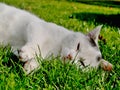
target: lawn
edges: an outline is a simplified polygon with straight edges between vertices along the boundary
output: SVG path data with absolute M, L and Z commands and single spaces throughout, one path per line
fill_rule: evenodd
M 0 52 L 0 90 L 55 90 L 53 89 L 62 90 L 120 90 L 120 24 L 118 23 L 120 20 L 120 8 L 111 4 L 104 2 L 106 4 L 102 5 L 103 3 L 98 5 L 84 2 L 75 2 L 75 0 L 43 0 L 0 0 L 0 2 L 4 2 L 7 4 L 12 5 L 18 8 L 26 10 L 30 12 L 47 21 L 56 23 L 57 24 L 65 27 L 71 30 L 78 31 L 82 31 L 80 32 L 86 33 L 91 30 L 96 26 L 102 24 L 103 26 L 101 33 L 102 38 L 99 42 L 101 53 L 102 51 L 103 58 L 107 60 L 111 63 L 112 63 L 114 68 L 111 72 L 100 70 L 102 69 L 92 69 L 88 72 L 84 72 L 80 69 L 79 69 L 74 65 L 68 64 L 70 63 L 64 64 L 62 63 L 59 58 L 52 58 L 52 60 L 48 61 L 46 60 L 41 62 L 41 68 L 38 70 L 33 74 L 29 75 L 25 75 L 25 74 L 22 69 L 22 67 L 23 63 L 22 63 L 12 54 L 9 46 L 5 47 L 1 45 Z M 37 59 L 41 60 L 41 57 Z

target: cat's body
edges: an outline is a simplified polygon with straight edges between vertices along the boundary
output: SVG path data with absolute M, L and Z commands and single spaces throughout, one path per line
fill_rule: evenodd
M 71 62 L 74 58 L 76 63 L 78 64 L 78 62 L 81 58 L 85 60 L 81 62 L 83 63 L 84 61 L 85 66 L 88 65 L 95 67 L 98 67 L 101 61 L 104 63 L 106 64 L 107 63 L 112 69 L 112 65 L 106 61 L 103 60 L 101 54 L 101 53 L 99 50 L 97 40 L 98 42 L 98 37 L 101 27 L 100 25 L 91 32 L 87 34 L 89 35 L 85 35 L 79 32 L 76 32 L 70 31 L 65 28 L 61 26 L 55 25 L 57 24 L 47 22 L 23 10 L 18 9 L 14 7 L 13 7 L 0 3 L 0 42 L 4 44 L 5 45 L 10 44 L 13 50 L 13 54 L 14 52 L 22 61 L 26 62 L 25 67 L 24 67 L 27 72 L 28 73 L 29 73 L 38 66 L 38 65 L 35 59 L 35 55 L 37 54 L 39 55 L 41 51 L 41 56 L 44 58 L 48 57 L 52 55 L 55 57 L 59 55 L 63 58 L 66 59 L 71 59 Z M 97 60 L 97 59 L 98 58 L 102 61 Z

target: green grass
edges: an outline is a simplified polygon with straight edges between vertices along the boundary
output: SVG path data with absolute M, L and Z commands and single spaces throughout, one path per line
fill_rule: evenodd
M 56 1 L 52 0 L 0 0 L 0 2 L 4 2 L 19 8 L 24 9 L 35 14 L 36 15 L 47 21 L 57 23 L 55 24 L 61 25 L 71 30 L 77 31 L 81 31 L 85 33 L 86 33 L 91 30 L 96 26 L 103 23 L 103 27 L 101 33 L 101 34 L 103 38 L 104 39 L 99 41 L 101 51 L 102 51 L 103 58 L 107 60 L 112 63 L 114 67 L 113 71 L 110 72 L 104 71 L 100 69 L 96 70 L 96 69 L 91 70 L 88 72 L 82 72 L 82 70 L 77 68 L 75 65 L 67 64 L 63 64 L 60 60 L 59 58 L 54 58 L 50 61 L 43 61 L 40 69 L 33 74 L 31 75 L 25 75 L 22 69 L 22 67 L 23 63 L 19 62 L 19 60 L 12 54 L 9 46 L 5 47 L 1 46 L 0 51 L 0 90 L 27 90 L 25 89 L 32 90 L 51 90 L 55 89 L 66 90 L 119 90 L 120 88 L 120 32 L 119 25 L 108 23 L 110 22 L 104 22 L 104 20 L 103 19 L 100 23 L 98 20 L 99 20 L 103 17 L 107 17 L 107 19 L 108 19 L 112 19 L 108 21 L 116 20 L 116 18 L 111 16 L 112 17 L 108 18 L 108 16 L 113 15 L 119 15 L 120 11 L 120 9 L 119 8 L 115 8 L 100 6 L 95 5 L 85 4 L 78 2 L 72 2 L 61 0 Z M 118 19 L 119 21 L 119 16 Z

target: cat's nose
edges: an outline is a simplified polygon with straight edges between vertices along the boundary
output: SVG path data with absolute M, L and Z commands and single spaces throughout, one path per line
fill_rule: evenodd
M 112 65 L 108 64 L 107 66 L 105 65 L 103 66 L 103 70 L 108 71 L 112 71 Z
M 106 62 L 103 58 L 100 64 L 101 68 L 106 71 L 112 71 L 113 67 L 113 65 L 107 61 Z

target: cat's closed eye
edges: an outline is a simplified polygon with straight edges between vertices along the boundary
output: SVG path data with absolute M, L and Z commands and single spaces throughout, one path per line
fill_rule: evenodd
M 99 61 L 103 58 L 101 56 L 97 56 L 96 60 L 97 58 L 97 61 Z

